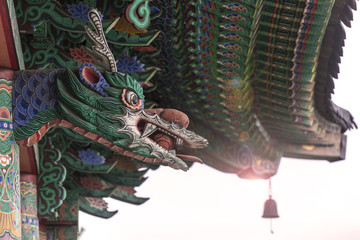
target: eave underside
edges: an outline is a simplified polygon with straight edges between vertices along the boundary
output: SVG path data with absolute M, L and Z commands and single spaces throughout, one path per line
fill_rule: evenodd
M 282 5 L 276 5 L 267 13 L 263 13 L 271 24 L 276 27 L 268 28 L 268 36 L 258 38 L 258 62 L 256 70 L 256 81 L 254 85 L 256 94 L 256 111 L 264 127 L 272 139 L 276 140 L 283 150 L 284 156 L 290 157 L 312 159 L 323 159 L 331 161 L 345 159 L 346 138 L 342 133 L 352 127 L 354 123 L 351 114 L 332 103 L 329 89 L 333 90 L 329 77 L 333 71 L 333 62 L 338 63 L 340 58 L 341 48 L 344 42 L 344 33 L 334 39 L 341 20 L 346 18 L 342 17 L 350 8 L 349 1 L 332 1 L 309 3 L 297 2 L 298 6 L 289 6 L 289 2 L 283 1 Z M 294 16 L 291 27 L 287 17 L 291 12 Z M 302 6 L 302 12 L 294 11 Z

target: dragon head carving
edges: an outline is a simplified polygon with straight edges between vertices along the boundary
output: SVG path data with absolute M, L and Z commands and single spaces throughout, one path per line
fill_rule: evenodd
M 133 79 L 128 75 L 123 75 L 117 72 L 111 73 L 106 71 L 104 76 L 92 66 L 88 64 L 84 64 L 79 71 L 79 76 L 72 71 L 67 70 L 59 78 L 57 82 L 59 105 L 59 110 L 66 121 L 70 122 L 80 128 L 89 132 L 83 134 L 111 148 L 115 151 L 138 159 L 147 162 L 158 162 L 165 163 L 174 168 L 179 169 L 186 170 L 187 166 L 176 154 L 173 148 L 178 146 L 183 145 L 193 148 L 201 148 L 207 146 L 207 140 L 191 131 L 187 130 L 188 119 L 186 115 L 179 111 L 171 109 L 163 109 L 147 110 L 143 109 L 144 96 L 141 86 Z
M 23 71 L 15 74 L 15 92 L 13 96 L 15 135 L 16 140 L 29 146 L 39 141 L 43 134 L 52 127 L 57 126 L 69 128 L 78 133 L 104 145 L 114 151 L 127 156 L 149 163 L 164 163 L 176 169 L 188 170 L 187 166 L 183 160 L 194 161 L 202 161 L 198 158 L 184 155 L 176 155 L 175 149 L 182 145 L 193 148 L 202 148 L 207 146 L 207 140 L 191 131 L 186 129 L 189 119 L 184 113 L 173 109 L 156 109 L 148 110 L 144 109 L 144 99 L 143 90 L 139 83 L 130 76 L 117 72 L 114 58 L 107 44 L 103 31 L 99 15 L 96 10 L 89 10 L 89 17 L 95 31 L 85 26 L 88 38 L 92 44 L 92 49 L 86 49 L 106 71 L 101 73 L 92 65 L 85 63 L 78 69 Z

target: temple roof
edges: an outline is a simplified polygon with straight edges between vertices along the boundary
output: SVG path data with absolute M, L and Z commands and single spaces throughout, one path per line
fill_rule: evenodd
M 202 134 L 210 140 L 210 147 L 200 153 L 207 164 L 226 172 L 232 172 L 244 177 L 255 174 L 261 177 L 266 177 L 275 173 L 281 156 L 327 160 L 331 161 L 345 159 L 346 137 L 343 132 L 356 125 L 350 113 L 331 102 L 332 78 L 337 76 L 342 46 L 344 45 L 345 33 L 341 22 L 348 26 L 352 20 L 351 13 L 356 6 L 354 1 L 255 1 L 234 3 L 226 1 L 189 1 L 189 4 L 178 4 L 176 13 L 186 19 L 177 22 L 176 29 L 169 26 L 163 30 L 169 37 L 173 36 L 173 46 L 167 48 L 167 58 L 172 50 L 171 66 L 167 65 L 165 73 L 160 73 L 162 83 L 157 92 L 169 93 L 157 100 L 166 105 L 174 106 L 190 113 L 192 118 L 196 120 L 195 128 L 201 129 Z
M 106 30 L 106 37 L 118 62 L 129 61 L 134 64 L 133 75 L 143 85 L 148 106 L 156 106 L 176 108 L 188 114 L 191 119 L 190 127 L 208 139 L 210 143 L 209 149 L 194 152 L 207 164 L 225 172 L 236 173 L 242 177 L 255 177 L 266 178 L 276 173 L 281 157 L 285 156 L 301 158 L 322 159 L 331 161 L 345 159 L 346 137 L 343 132 L 356 126 L 351 113 L 330 101 L 334 86 L 333 79 L 337 77 L 345 36 L 344 25 L 350 27 L 352 11 L 356 9 L 356 2 L 351 0 L 299 1 L 286 0 L 276 1 L 259 0 L 243 1 L 211 0 L 167 1 L 151 1 L 151 23 L 146 30 L 138 30 L 122 16 L 127 3 L 104 6 L 101 0 L 95 5 L 104 15 L 103 26 Z M 18 2 L 16 9 L 23 47 L 25 66 L 30 68 L 76 67 L 79 59 L 93 61 L 81 47 L 86 43 L 81 16 L 70 18 L 69 6 L 55 1 L 46 1 L 46 5 L 51 5 L 53 10 L 41 10 L 39 16 L 31 18 L 27 11 L 27 3 Z M 117 16 L 119 24 L 111 26 Z

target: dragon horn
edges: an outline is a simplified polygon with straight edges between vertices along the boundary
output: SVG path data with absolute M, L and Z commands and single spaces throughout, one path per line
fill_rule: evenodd
M 88 17 L 95 30 L 95 32 L 90 29 L 89 27 L 85 26 L 87 40 L 91 41 L 92 49 L 85 47 L 87 52 L 96 59 L 100 61 L 97 65 L 101 66 L 106 70 L 112 72 L 117 72 L 116 62 L 106 40 L 102 26 L 100 16 L 97 10 L 91 9 L 88 13 Z

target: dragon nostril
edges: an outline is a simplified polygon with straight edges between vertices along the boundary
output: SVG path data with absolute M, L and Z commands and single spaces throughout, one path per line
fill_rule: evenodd
M 189 120 L 188 116 L 184 113 L 178 110 L 174 109 L 165 109 L 159 114 L 161 118 L 162 118 L 165 120 L 170 121 L 176 124 L 184 127 L 187 128 L 189 124 Z
M 184 126 L 176 124 L 175 122 L 174 124 L 175 126 L 181 129 L 181 128 L 185 127 Z
M 100 77 L 96 72 L 95 70 L 87 66 L 86 65 L 83 69 L 82 74 L 85 80 L 92 84 L 95 84 L 99 82 L 100 78 Z

